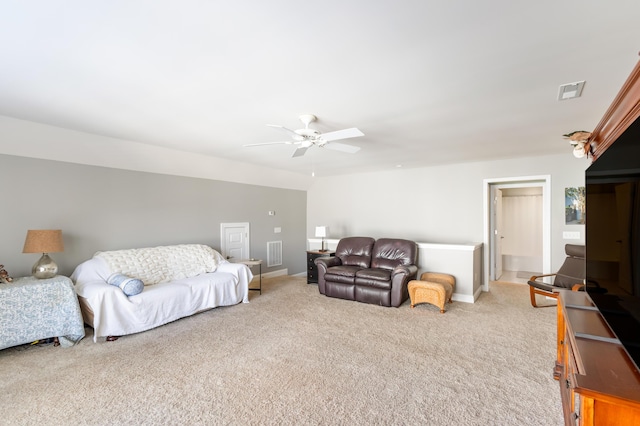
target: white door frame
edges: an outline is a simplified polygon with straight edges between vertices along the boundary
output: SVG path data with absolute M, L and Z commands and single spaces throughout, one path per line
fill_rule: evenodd
M 483 183 L 484 197 L 483 203 L 484 229 L 484 252 L 483 291 L 489 291 L 490 273 L 490 263 L 493 251 L 493 247 L 491 242 L 492 224 L 491 220 L 493 203 L 492 200 L 492 187 L 503 188 L 513 188 L 538 186 L 542 188 L 542 250 L 543 274 L 547 274 L 551 272 L 551 175 L 540 175 L 538 176 L 528 176 L 505 178 L 484 179 Z
M 490 250 L 490 274 L 489 279 L 499 280 L 503 272 L 502 255 L 503 224 L 502 215 L 502 191 L 503 187 L 498 185 L 491 185 L 491 199 L 494 204 L 491 209 L 491 225 L 490 242 L 492 244 L 492 250 Z
M 243 222 L 241 223 L 221 223 L 220 228 L 221 254 L 226 257 L 227 255 L 227 246 L 225 238 L 226 231 L 225 233 L 226 228 L 237 228 L 242 227 L 244 228 L 246 237 L 244 241 L 244 252 L 247 256 L 245 257 L 250 258 L 250 224 L 247 222 Z

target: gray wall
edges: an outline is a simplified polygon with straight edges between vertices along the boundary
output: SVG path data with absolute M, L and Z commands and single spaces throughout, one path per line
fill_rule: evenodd
M 584 186 L 584 170 L 590 165 L 587 159 L 577 159 L 572 156 L 571 150 L 567 148 L 567 154 L 560 155 L 511 159 L 410 169 L 397 169 L 364 174 L 358 174 L 316 179 L 308 192 L 308 204 L 307 235 L 313 236 L 314 227 L 320 225 L 330 226 L 330 238 L 339 238 L 351 235 L 364 235 L 376 238 L 385 237 L 407 238 L 418 242 L 455 244 L 483 242 L 485 230 L 483 219 L 484 209 L 483 183 L 485 179 L 493 179 L 545 175 L 551 176 L 551 248 L 552 270 L 558 270 L 564 259 L 564 243 L 584 243 L 584 225 L 564 225 L 564 188 Z M 581 241 L 563 240 L 562 231 L 581 231 Z M 485 248 L 484 255 L 489 254 Z
M 96 251 L 186 243 L 201 243 L 220 249 L 220 222 L 249 222 L 251 231 L 251 257 L 264 259 L 263 272 L 287 268 L 291 274 L 305 271 L 306 227 L 306 191 L 301 191 L 219 181 L 82 165 L 0 154 L 0 178 L 4 203 L 0 211 L 0 261 L 12 276 L 29 275 L 33 264 L 38 260 L 39 255 L 22 253 L 26 231 L 30 229 L 62 229 L 66 251 L 50 255 L 59 265 L 61 274 L 69 275 L 78 264 L 92 256 Z M 266 242 L 275 240 L 283 240 L 283 266 L 266 268 Z M 274 234 L 274 227 L 282 227 L 282 233 Z M 275 217 L 267 215 L 270 210 L 276 211 Z

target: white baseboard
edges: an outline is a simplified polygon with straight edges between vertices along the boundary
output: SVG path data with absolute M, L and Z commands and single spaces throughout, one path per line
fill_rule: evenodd
M 476 291 L 474 294 L 474 302 L 478 299 L 480 295 L 483 291 L 483 286 L 480 286 Z
M 270 278 L 280 276 L 288 275 L 288 269 L 286 268 L 284 269 L 262 273 L 261 275 L 263 279 L 266 278 Z M 254 275 L 252 282 L 255 280 L 259 280 L 260 276 L 260 274 L 256 275 Z
M 467 295 L 455 293 L 452 296 L 452 300 L 458 302 L 473 303 L 475 302 L 474 297 L 471 295 Z
M 479 296 L 482 292 L 482 286 L 480 286 L 473 295 L 462 294 L 458 293 L 453 293 L 452 298 L 453 301 L 456 301 L 468 303 L 475 303 Z

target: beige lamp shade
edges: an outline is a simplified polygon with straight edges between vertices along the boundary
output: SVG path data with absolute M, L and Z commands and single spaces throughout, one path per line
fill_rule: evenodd
M 64 251 L 64 248 L 61 230 L 28 230 L 23 250 L 23 253 L 47 253 L 60 252 Z
M 58 270 L 58 266 L 48 255 L 48 253 L 57 252 L 62 252 L 64 249 L 61 230 L 28 230 L 23 251 L 23 253 L 42 253 L 42 257 L 34 265 L 32 269 L 33 276 L 39 279 L 46 279 L 56 277 Z

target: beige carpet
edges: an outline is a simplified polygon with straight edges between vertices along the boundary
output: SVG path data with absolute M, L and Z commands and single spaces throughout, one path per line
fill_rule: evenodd
M 420 305 L 411 310 L 408 301 L 399 308 L 387 308 L 319 296 L 316 285 L 307 285 L 301 277 L 281 277 L 263 280 L 263 295 L 252 291 L 250 303 L 208 311 L 150 331 L 108 342 L 92 343 L 91 331 L 76 347 L 22 346 L 0 351 L 0 424 L 101 424 L 189 425 L 200 424 L 251 425 L 263 424 L 416 425 L 562 425 L 558 383 L 551 378 L 555 355 L 555 308 L 537 309 L 530 307 L 527 286 L 492 282 L 491 292 L 482 294 L 477 304 L 453 303 L 443 315 L 432 305 Z

